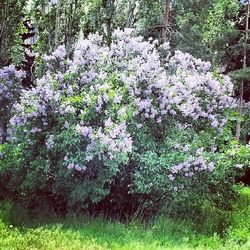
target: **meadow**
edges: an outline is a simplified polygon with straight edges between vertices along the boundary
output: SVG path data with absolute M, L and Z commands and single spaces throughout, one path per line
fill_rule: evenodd
M 1 202 L 0 223 L 0 249 L 3 250 L 68 250 L 78 250 L 82 249 L 91 250 L 106 250 L 110 249 L 115 250 L 157 250 L 170 249 L 177 250 L 200 249 L 204 250 L 217 249 L 234 250 L 239 249 L 246 250 L 250 249 L 250 188 L 242 188 L 241 195 L 233 211 L 228 212 L 223 212 L 210 207 L 206 208 L 206 212 L 203 218 L 197 218 L 197 221 L 185 219 L 186 220 L 177 220 L 161 215 L 150 221 L 140 221 L 138 218 L 123 222 L 115 221 L 101 217 L 75 217 L 71 216 L 64 218 L 59 218 L 43 215 L 34 219 L 29 218 L 27 214 L 22 210 L 12 205 L 8 202 Z

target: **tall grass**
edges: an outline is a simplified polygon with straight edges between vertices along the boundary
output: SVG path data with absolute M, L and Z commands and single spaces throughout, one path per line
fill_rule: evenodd
M 77 217 L 70 216 L 63 219 L 54 217 L 49 219 L 44 216 L 31 220 L 26 213 L 19 208 L 13 207 L 11 203 L 7 202 L 3 202 L 0 206 L 0 250 L 33 250 L 37 249 L 52 250 L 56 249 L 61 250 L 78 250 L 82 249 L 91 250 L 118 249 L 124 250 L 185 249 L 223 249 L 233 250 L 235 249 L 250 250 L 250 188 L 244 188 L 240 199 L 236 205 L 234 211 L 228 212 L 223 212 L 208 206 L 204 206 L 204 216 L 199 219 L 199 223 L 194 223 L 192 219 L 180 220 L 174 219 L 161 215 L 151 221 L 145 222 L 135 220 L 128 222 L 111 221 L 103 218 Z

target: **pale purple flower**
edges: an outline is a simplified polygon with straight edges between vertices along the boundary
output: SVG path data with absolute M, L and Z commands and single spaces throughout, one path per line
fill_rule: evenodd
M 87 126 L 83 126 L 77 125 L 76 127 L 76 131 L 81 135 L 85 137 L 91 137 L 92 133 L 92 128 Z
M 219 122 L 216 120 L 214 120 L 211 124 L 211 126 L 216 128 L 217 126 L 218 128 Z
M 50 135 L 45 143 L 47 147 L 47 149 L 52 149 L 54 146 L 54 135 Z
M 73 164 L 75 163 L 71 163 L 66 167 L 69 169 L 73 169 L 75 165 Z
M 120 103 L 122 100 L 122 96 L 115 96 L 114 101 L 114 103 Z
M 200 147 L 202 148 L 199 148 L 195 151 L 197 152 L 195 153 L 199 155 L 203 153 L 204 149 L 204 147 Z
M 77 163 L 74 167 L 77 171 L 81 171 L 82 169 L 80 165 L 78 164 Z
M 217 147 L 216 146 L 212 146 L 211 148 L 211 152 L 215 152 L 217 149 Z
M 88 162 L 92 160 L 93 158 L 94 157 L 89 155 L 87 156 L 86 156 L 85 160 Z
M 67 128 L 65 129 L 69 128 L 69 124 L 66 120 L 65 122 L 64 124 L 64 128 Z
M 147 109 L 151 106 L 151 100 L 147 99 L 143 100 L 141 100 L 137 102 L 138 107 L 140 111 Z
M 43 60 L 46 61 L 54 60 L 55 58 L 55 57 L 51 55 L 46 55 L 46 53 L 43 57 Z
M 160 123 L 162 122 L 162 118 L 160 117 L 156 119 L 158 120 L 155 122 Z
M 170 114 L 175 115 L 177 114 L 175 110 L 171 109 L 169 112 Z
M 176 178 L 171 174 L 169 174 L 168 177 L 169 180 L 172 181 Z
M 66 106 L 64 110 L 65 113 L 74 113 L 75 112 L 75 108 L 71 106 Z
M 109 128 L 113 126 L 113 123 L 111 119 L 109 117 L 109 119 L 105 121 L 104 126 L 105 124 L 105 127 Z
M 194 173 L 193 172 L 189 172 L 188 175 L 189 177 L 193 177 L 194 175 Z
M 185 152 L 188 152 L 189 150 L 189 145 L 185 145 L 182 150 Z
M 138 123 L 137 122 L 136 126 L 138 129 L 142 128 L 143 125 Z
M 122 109 L 119 109 L 117 113 L 118 113 L 119 116 L 122 116 L 126 114 L 126 109 L 124 108 L 120 108 Z
M 30 133 L 34 134 L 37 133 L 41 132 L 42 130 L 36 127 L 34 129 L 33 127 L 30 131 Z
M 207 166 L 208 167 L 208 171 L 211 172 L 215 169 L 215 165 L 214 162 L 210 162 Z
M 243 164 L 237 164 L 236 163 L 235 168 L 242 169 L 243 168 Z
M 65 47 L 61 45 L 62 46 L 60 46 L 52 53 L 52 57 L 53 56 L 59 59 L 60 60 L 64 59 L 66 55 L 66 51 Z
M 70 94 L 70 95 L 74 93 L 72 86 L 69 86 L 67 90 L 68 94 Z

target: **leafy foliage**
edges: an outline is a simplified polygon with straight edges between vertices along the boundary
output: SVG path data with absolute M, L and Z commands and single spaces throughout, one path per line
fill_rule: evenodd
M 5 1 L 1 1 L 0 4 L 0 49 L 1 53 L 0 58 L 0 68 L 8 65 L 11 63 L 20 62 L 19 58 L 21 54 L 21 40 L 19 36 L 19 33 L 21 29 L 20 19 L 21 19 L 24 12 L 25 4 L 26 1 L 22 0 L 12 1 L 14 0 L 9 0 Z
M 62 45 L 50 55 L 45 55 L 46 69 L 43 77 L 37 80 L 37 87 L 22 92 L 20 102 L 15 105 L 15 114 L 10 121 L 14 127 L 13 140 L 5 149 L 6 158 L 2 161 L 2 178 L 16 198 L 35 203 L 33 199 L 41 196 L 50 197 L 56 204 L 63 203 L 69 208 L 75 210 L 89 207 L 102 201 L 113 190 L 117 190 L 116 183 L 123 189 L 127 189 L 127 194 L 136 194 L 138 199 L 143 199 L 143 206 L 148 204 L 156 207 L 165 200 L 170 204 L 191 203 L 198 208 L 206 198 L 221 206 L 226 206 L 234 196 L 234 186 L 235 176 L 241 174 L 249 159 L 249 148 L 229 144 L 232 139 L 230 124 L 226 118 L 232 111 L 234 100 L 231 96 L 233 86 L 228 77 L 210 71 L 210 64 L 194 58 L 190 55 L 177 51 L 171 56 L 168 43 L 159 48 L 166 51 L 167 57 L 161 58 L 157 50 L 155 41 L 147 42 L 141 37 L 133 37 L 131 28 L 124 31 L 116 30 L 113 34 L 113 39 L 109 47 L 100 35 L 91 35 L 77 45 L 72 59 L 66 59 L 66 50 Z M 230 149 L 238 156 L 229 158 Z M 112 193 L 115 200 L 119 194 Z M 118 175 L 121 182 L 116 182 Z M 240 157 L 242 149 L 245 153 Z

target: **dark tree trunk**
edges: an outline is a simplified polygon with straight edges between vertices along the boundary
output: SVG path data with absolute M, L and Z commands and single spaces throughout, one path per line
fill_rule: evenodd
M 169 25 L 170 11 L 170 0 L 166 0 L 165 3 L 165 8 L 163 20 L 163 24 L 162 35 L 163 42 L 167 42 L 169 39 L 169 28 L 168 30 Z
M 247 7 L 246 21 L 245 36 L 244 48 L 243 65 L 243 69 L 247 67 L 247 52 L 248 34 L 249 24 L 250 6 L 250 0 L 248 0 Z M 239 104 L 238 110 L 240 117 L 242 114 L 243 105 L 244 99 L 243 100 L 244 91 L 244 80 L 242 80 L 240 85 L 240 89 Z M 236 128 L 236 133 L 235 138 L 238 142 L 240 138 L 241 128 L 241 123 L 240 119 L 237 123 Z
M 103 0 L 102 3 L 102 5 L 104 9 L 104 14 L 103 12 L 104 17 L 103 20 L 104 20 L 103 24 L 104 26 L 104 30 L 108 43 L 112 42 L 111 41 L 112 31 L 112 22 L 115 10 L 115 0 Z
M 3 5 L 4 7 L 2 11 L 1 11 L 3 16 L 0 21 L 0 52 L 1 52 L 3 49 L 5 37 L 5 33 L 8 20 L 9 5 L 9 1 L 7 0 L 6 1 Z M 4 64 L 5 60 L 6 59 L 2 58 L 1 53 L 0 54 L 0 66 L 1 68 Z
M 7 141 L 7 131 L 8 129 L 7 122 L 3 121 L 2 126 L 2 143 L 6 143 Z

